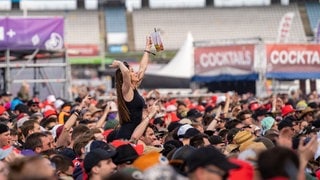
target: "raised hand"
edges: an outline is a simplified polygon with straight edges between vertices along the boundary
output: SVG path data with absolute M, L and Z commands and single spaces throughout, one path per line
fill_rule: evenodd
M 122 62 L 118 60 L 114 60 L 111 65 L 108 66 L 114 68 L 119 68 L 119 67 Z
M 145 50 L 148 50 L 148 52 L 151 48 L 153 43 L 152 42 L 151 36 L 148 36 L 147 35 L 146 40 Z

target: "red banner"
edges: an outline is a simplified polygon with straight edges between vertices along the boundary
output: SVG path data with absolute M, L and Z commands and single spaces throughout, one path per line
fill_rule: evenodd
M 98 56 L 99 54 L 99 49 L 98 45 L 93 44 L 83 45 L 69 44 L 67 45 L 66 45 L 68 56 L 71 57 L 78 56 L 76 57 L 83 56 Z
M 228 67 L 232 69 L 238 69 L 246 71 L 252 71 L 253 64 L 254 58 L 254 45 L 232 45 L 230 46 L 205 47 L 199 47 L 195 48 L 194 54 L 195 60 L 195 73 L 198 74 L 204 73 L 216 70 L 224 67 Z M 228 73 L 230 72 L 225 72 Z
M 286 44 L 278 45 L 274 44 L 266 45 L 267 67 L 267 72 L 318 72 L 320 68 L 320 45 L 306 44 Z

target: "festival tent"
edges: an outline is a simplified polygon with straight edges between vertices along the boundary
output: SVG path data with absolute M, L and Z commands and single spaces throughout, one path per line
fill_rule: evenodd
M 194 74 L 194 68 L 193 45 L 193 38 L 191 33 L 189 32 L 186 39 L 184 43 L 175 56 L 169 63 L 158 70 L 146 71 L 144 80 L 141 85 L 142 88 L 190 88 L 191 79 Z

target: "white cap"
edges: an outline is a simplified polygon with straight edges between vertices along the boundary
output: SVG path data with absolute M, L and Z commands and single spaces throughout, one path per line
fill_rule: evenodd
M 60 109 L 61 107 L 64 103 L 64 101 L 60 99 L 59 99 L 55 101 L 54 100 L 54 105 L 56 109 Z
M 166 111 L 168 112 L 172 112 L 177 110 L 177 107 L 174 105 L 169 105 L 168 107 L 167 105 Z
M 56 99 L 54 95 L 49 95 L 47 98 L 48 103 L 52 103 L 56 101 Z
M 25 116 L 21 118 L 17 121 L 17 128 L 20 128 L 23 124 L 25 122 L 31 119 L 30 118 L 29 116 Z
M 222 102 L 226 101 L 226 97 L 224 95 L 222 96 L 218 96 L 216 103 L 217 104 L 221 103 Z
M 183 136 L 186 132 L 188 129 L 193 128 L 190 124 L 186 124 L 181 126 L 180 126 L 177 133 L 178 137 Z
M 191 126 L 192 122 L 191 120 L 187 118 L 184 118 L 180 120 L 179 123 L 182 124 L 190 124 Z

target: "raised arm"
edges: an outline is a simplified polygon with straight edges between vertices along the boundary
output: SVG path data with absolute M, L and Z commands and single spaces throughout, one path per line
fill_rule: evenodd
M 96 128 L 103 128 L 103 126 L 105 123 L 107 119 L 106 120 L 108 113 L 109 115 L 110 109 L 110 103 L 108 103 L 104 110 L 102 115 L 99 120 L 96 124 Z
M 122 62 L 118 60 L 114 60 L 110 66 L 110 67 L 115 68 L 119 68 L 121 72 L 122 76 L 123 83 L 122 84 L 122 92 L 124 95 L 125 96 L 130 90 L 131 86 L 131 82 L 130 69 L 128 69 L 128 67 Z
M 68 119 L 66 123 L 65 123 L 63 127 L 63 131 L 62 131 L 60 136 L 59 137 L 56 142 L 58 148 L 59 147 L 64 146 L 68 146 L 68 140 L 67 142 L 68 134 L 69 132 L 72 127 L 76 122 L 80 114 L 81 110 L 85 107 L 90 100 L 90 98 L 87 94 L 78 107 L 76 107 L 75 112 L 71 114 L 71 115 Z
M 149 62 L 149 54 L 151 53 L 150 50 L 152 45 L 152 41 L 150 36 L 146 37 L 146 43 L 144 53 L 140 62 L 140 64 L 138 74 L 139 82 L 140 84 L 143 78 Z
M 132 135 L 131 136 L 130 141 L 136 142 L 143 134 L 148 125 L 150 120 L 155 116 L 159 109 L 159 106 L 157 104 L 159 100 L 156 100 L 154 104 L 149 107 L 143 113 L 143 118 L 139 125 L 136 127 Z
M 211 121 L 206 130 L 210 130 L 214 131 L 216 127 L 217 123 L 217 122 L 220 118 L 221 111 L 222 107 L 220 106 L 219 106 L 216 112 L 215 118 Z

